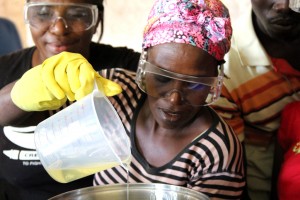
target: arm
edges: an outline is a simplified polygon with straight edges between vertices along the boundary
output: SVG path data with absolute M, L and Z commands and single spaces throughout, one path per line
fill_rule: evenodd
M 223 86 L 220 98 L 213 104 L 212 103 L 212 107 L 218 114 L 220 116 L 232 127 L 235 133 L 241 141 L 243 141 L 245 137 L 244 132 L 244 121 L 242 117 L 241 118 L 242 114 L 239 107 L 236 103 L 236 101 L 232 98 L 231 94 L 225 86 Z
M 63 53 L 56 55 L 45 60 L 42 64 L 32 68 L 23 74 L 23 76 L 17 81 L 8 85 L 1 89 L 0 94 L 0 119 L 1 125 L 6 125 L 16 122 L 24 124 L 26 119 L 34 113 L 34 118 L 30 117 L 30 121 L 34 121 L 44 119 L 45 117 L 40 118 L 44 112 L 33 112 L 36 111 L 46 111 L 59 109 L 68 99 L 72 101 L 81 99 L 92 91 L 96 82 L 99 88 L 108 96 L 112 96 L 121 92 L 121 89 L 119 85 L 100 76 L 87 61 L 84 57 L 79 54 L 63 52 Z
M 242 114 L 238 106 L 234 102 L 229 95 L 225 95 L 229 93 L 221 93 L 224 95 L 216 103 L 213 107 L 222 118 L 231 126 L 238 137 L 239 137 L 240 141 L 244 141 L 246 143 L 254 145 L 263 146 L 268 146 L 272 140 L 274 135 L 275 135 L 274 132 L 268 132 L 257 128 L 246 123 L 242 116 Z M 226 90 L 225 88 L 222 88 L 222 92 Z
M 15 83 L 16 82 L 14 82 L 7 85 L 0 90 L 0 126 L 4 126 L 8 125 L 13 124 L 18 121 L 22 121 L 32 114 L 24 111 L 19 108 L 12 102 L 11 95 L 11 91 Z
M 245 143 L 255 145 L 261 146 L 265 146 L 265 147 L 269 145 L 274 138 L 275 134 L 274 132 L 268 132 L 248 125 L 245 125 L 244 129 L 245 137 Z

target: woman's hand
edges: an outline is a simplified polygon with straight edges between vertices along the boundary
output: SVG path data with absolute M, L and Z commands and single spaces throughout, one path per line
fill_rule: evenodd
M 63 52 L 45 60 L 42 64 L 32 68 L 25 73 L 16 83 L 11 92 L 12 101 L 20 108 L 25 111 L 33 111 L 54 110 L 60 107 L 69 99 L 70 101 L 79 100 L 93 91 L 96 82 L 98 87 L 106 96 L 112 96 L 118 94 L 122 91 L 121 87 L 117 84 L 100 76 L 93 68 L 89 62 L 81 55 L 76 53 Z

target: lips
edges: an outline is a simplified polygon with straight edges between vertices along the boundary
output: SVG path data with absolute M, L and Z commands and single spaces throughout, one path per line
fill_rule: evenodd
M 167 109 L 161 109 L 163 115 L 165 119 L 169 120 L 167 121 L 172 121 L 172 122 L 180 120 L 181 116 L 182 116 L 182 112 L 178 111 L 174 111 Z
M 68 47 L 69 47 L 69 45 L 63 44 L 48 44 L 48 45 L 51 50 L 56 52 L 67 51 Z
M 284 27 L 289 28 L 291 28 L 297 23 L 293 18 L 289 17 L 276 17 L 278 18 L 274 18 L 270 20 L 271 23 L 276 26 L 284 28 Z
M 287 19 L 279 19 L 272 22 L 275 24 L 277 24 L 283 26 L 289 26 L 294 24 L 295 22 L 293 20 Z
M 59 53 L 63 51 L 69 51 L 73 44 L 74 43 L 68 42 L 51 42 L 47 43 L 47 45 L 51 52 L 55 53 L 55 54 Z

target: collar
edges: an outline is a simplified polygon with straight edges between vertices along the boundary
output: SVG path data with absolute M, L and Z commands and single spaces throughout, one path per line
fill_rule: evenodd
M 286 60 L 279 58 L 273 58 L 271 57 L 272 62 L 274 67 L 274 70 L 279 73 L 289 76 L 295 76 L 300 77 L 300 72 L 292 67 Z
M 252 5 L 244 7 L 244 11 L 235 22 L 232 23 L 233 29 L 233 36 L 232 47 L 238 51 L 243 66 L 272 66 L 272 63 L 269 57 L 264 48 L 260 42 L 254 30 L 252 19 Z

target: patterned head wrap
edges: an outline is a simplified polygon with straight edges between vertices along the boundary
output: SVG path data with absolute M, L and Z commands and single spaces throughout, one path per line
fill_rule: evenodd
M 219 61 L 223 61 L 224 55 L 229 51 L 232 32 L 231 24 L 227 8 L 222 4 L 220 0 L 156 0 L 150 12 L 147 24 L 144 30 L 142 49 L 146 49 L 159 44 L 175 42 L 176 43 L 184 43 L 193 45 L 202 49 L 211 55 Z

